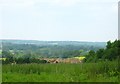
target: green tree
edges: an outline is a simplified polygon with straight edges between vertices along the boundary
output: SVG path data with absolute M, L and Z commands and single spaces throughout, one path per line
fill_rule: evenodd
M 107 43 L 107 47 L 106 45 L 107 49 L 109 49 L 113 46 L 112 45 L 111 41 L 108 41 Z
M 96 53 L 97 59 L 102 59 L 102 58 L 104 55 L 104 49 L 99 49 Z
M 14 56 L 11 52 L 7 51 L 2 51 L 2 57 L 7 59 L 7 61 L 5 62 L 10 63 L 14 61 Z
M 85 61 L 88 62 L 96 62 L 96 55 L 95 51 L 91 50 L 90 50 L 88 54 L 89 55 L 86 55 Z

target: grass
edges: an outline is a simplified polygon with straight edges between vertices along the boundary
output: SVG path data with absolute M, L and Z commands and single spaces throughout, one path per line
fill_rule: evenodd
M 118 70 L 119 69 L 118 65 L 119 64 L 115 61 L 111 62 L 107 62 L 91 63 L 73 64 L 26 64 L 8 65 L 3 65 L 2 81 L 5 82 L 118 82 L 118 77 L 120 74 Z

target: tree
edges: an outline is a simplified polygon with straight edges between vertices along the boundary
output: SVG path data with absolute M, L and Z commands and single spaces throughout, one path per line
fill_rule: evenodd
M 102 59 L 102 58 L 104 55 L 104 49 L 99 49 L 96 53 L 97 59 Z
M 118 59 L 120 55 L 120 51 L 119 53 L 120 49 L 120 40 L 115 40 L 114 42 L 108 41 L 106 47 L 106 49 L 99 49 L 97 52 L 96 50 L 96 54 L 94 51 L 90 51 L 86 57 L 86 61 L 93 62 L 94 59 L 94 62 L 96 57 L 96 60 L 101 60 L 99 59 L 104 60 L 109 60 L 110 61 Z
M 107 49 L 109 49 L 113 46 L 112 45 L 111 41 L 108 41 L 107 43 L 107 47 L 106 45 Z
M 90 50 L 88 54 L 89 55 L 86 55 L 85 61 L 88 62 L 96 62 L 96 55 L 95 51 L 91 50 Z
M 14 56 L 11 52 L 7 51 L 2 51 L 2 57 L 7 59 L 7 61 L 5 62 L 10 63 L 14 61 L 13 55 Z

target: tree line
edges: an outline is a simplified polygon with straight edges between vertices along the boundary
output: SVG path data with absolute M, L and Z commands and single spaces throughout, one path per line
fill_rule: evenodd
M 73 57 L 77 55 L 85 55 L 89 50 L 93 50 L 96 51 L 101 48 L 104 48 L 106 43 L 104 42 L 105 43 L 93 42 L 68 42 L 70 41 L 63 42 L 59 41 L 61 42 L 58 41 L 57 43 L 59 44 L 53 44 L 54 42 L 46 42 L 48 41 L 42 42 L 38 42 L 41 44 L 27 44 L 25 40 L 25 42 L 23 41 L 16 41 L 4 42 L 3 40 L 2 45 L 2 50 L 5 51 L 9 51 L 15 54 L 17 58 L 20 57 L 21 57 L 28 53 L 29 53 L 33 54 L 31 55 L 38 58 L 39 56 L 39 58 L 42 57 L 52 58 L 54 57 L 58 58 L 58 57 L 62 58 Z M 21 42 L 25 44 L 20 44 Z M 14 43 L 17 42 L 19 43 Z M 49 43 L 53 43 L 51 44 Z M 80 52 L 81 51 L 83 52 Z
M 91 49 L 86 55 L 85 53 L 85 57 L 86 57 L 84 61 L 85 62 L 93 62 L 104 61 L 108 60 L 110 61 L 118 59 L 120 55 L 119 50 L 120 52 L 120 40 L 115 40 L 114 42 L 108 41 L 106 47 L 107 48 L 103 48 L 96 50 L 97 49 L 93 50 Z M 20 51 L 16 52 L 11 52 L 8 50 L 3 49 L 2 53 L 2 57 L 7 59 L 1 63 L 5 64 L 12 63 L 14 63 L 15 62 L 19 64 L 26 63 L 47 63 L 47 61 L 46 60 L 42 60 L 38 59 L 38 58 L 42 57 L 40 58 L 49 57 L 44 55 L 42 56 L 40 56 L 42 52 L 43 53 L 45 54 L 45 53 L 41 51 L 40 53 L 38 52 L 35 53 L 35 51 L 33 54 L 32 50 L 29 52 L 24 53 Z M 83 50 L 74 50 L 73 48 L 73 51 L 71 46 L 70 45 L 69 50 L 66 50 L 66 48 L 63 50 L 60 49 L 60 45 L 59 48 L 57 45 L 56 47 L 58 47 L 58 49 L 57 48 L 56 53 L 59 53 L 54 55 L 61 55 L 63 56 L 57 56 L 63 58 L 68 58 L 78 56 L 82 55 L 80 54 L 85 50 L 81 51 Z M 52 45 L 51 50 L 51 52 L 53 47 L 53 51 L 55 49 L 55 45 L 54 48 Z M 44 49 L 42 50 L 47 52 L 47 50 Z M 56 58 L 57 57 L 53 56 L 52 58 Z M 40 48 L 36 47 L 38 48 L 36 49 L 42 49 Z M 51 53 L 50 53 L 48 54 L 53 54 Z M 48 47 L 47 48 L 48 50 Z M 60 53 L 61 51 L 61 54 Z
M 115 40 L 114 42 L 108 41 L 105 49 L 103 48 L 102 48 L 95 52 L 96 51 L 90 50 L 89 52 L 86 56 L 85 62 L 92 62 L 105 61 L 109 60 L 110 61 L 119 59 L 120 55 L 120 51 L 119 53 L 120 49 L 120 40 Z

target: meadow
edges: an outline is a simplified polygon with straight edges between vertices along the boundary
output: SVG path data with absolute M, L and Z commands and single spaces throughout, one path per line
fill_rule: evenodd
M 61 63 L 55 64 L 47 64 L 49 63 L 43 64 L 14 64 L 16 65 L 7 64 L 3 65 L 2 70 L 2 81 L 5 82 L 118 82 L 118 78 L 120 74 L 119 72 L 118 61 L 107 61 L 105 62 L 92 63 L 88 63 L 70 64 Z

